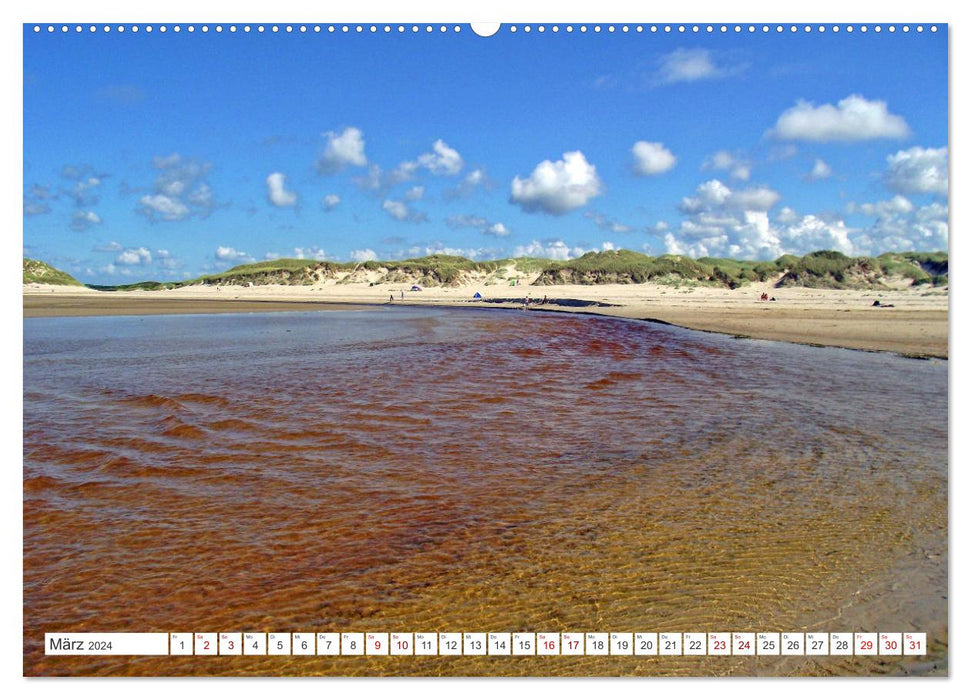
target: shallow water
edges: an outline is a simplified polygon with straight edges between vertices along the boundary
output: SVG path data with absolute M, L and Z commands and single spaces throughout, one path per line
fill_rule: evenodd
M 934 658 L 946 658 L 947 362 L 737 339 L 640 322 L 515 311 L 396 308 L 335 313 L 27 319 L 24 326 L 24 672 L 36 674 L 493 674 L 574 675 L 894 672 L 898 665 L 874 659 L 825 659 L 814 663 L 715 658 L 199 658 L 43 657 L 44 631 L 912 631 L 927 631 Z

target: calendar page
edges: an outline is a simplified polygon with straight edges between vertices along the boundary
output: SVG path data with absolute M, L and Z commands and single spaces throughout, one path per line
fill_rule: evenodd
M 949 27 L 946 22 L 666 22 L 406 22 L 404 10 L 370 22 L 278 21 L 261 22 L 24 21 L 23 48 L 23 675 L 30 676 L 860 677 L 948 675 Z

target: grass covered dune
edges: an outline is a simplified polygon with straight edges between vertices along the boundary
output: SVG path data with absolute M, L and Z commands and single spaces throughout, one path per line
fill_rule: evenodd
M 141 282 L 129 285 L 91 286 L 99 290 L 170 289 L 196 285 L 313 285 L 331 281 L 342 284 L 416 284 L 429 287 L 459 287 L 471 284 L 499 284 L 516 280 L 537 286 L 659 283 L 671 285 L 696 284 L 735 289 L 757 282 L 771 282 L 776 286 L 839 289 L 872 289 L 947 285 L 948 257 L 946 253 L 887 253 L 877 257 L 850 257 L 835 251 L 820 251 L 801 256 L 785 255 L 773 261 L 745 261 L 709 257 L 697 259 L 674 255 L 651 256 L 628 250 L 589 252 L 578 258 L 562 261 L 524 257 L 480 262 L 457 256 L 435 255 L 398 261 L 336 262 L 286 258 L 240 265 L 223 272 L 179 282 Z
M 316 311 L 348 309 L 350 304 L 396 304 L 467 306 L 478 292 L 484 305 L 520 308 L 525 297 L 549 302 L 532 308 L 539 310 L 598 314 L 664 322 L 688 328 L 754 338 L 944 358 L 948 357 L 948 262 L 947 253 L 898 253 L 852 258 L 831 250 L 758 262 L 667 255 L 655 257 L 624 250 L 592 253 L 567 261 L 520 258 L 481 262 L 450 256 L 432 256 L 401 261 L 349 263 L 284 259 L 237 266 L 222 273 L 180 282 L 148 282 L 110 287 L 58 285 L 24 280 L 24 316 L 137 315 L 160 313 L 207 313 L 287 310 Z

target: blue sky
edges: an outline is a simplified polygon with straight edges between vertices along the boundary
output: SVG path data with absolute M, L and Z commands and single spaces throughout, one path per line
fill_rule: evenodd
M 50 262 L 89 283 L 187 278 L 274 256 L 343 260 L 394 259 L 442 252 L 484 259 L 526 254 L 562 258 L 609 248 L 762 259 L 826 248 L 856 254 L 948 248 L 947 162 L 948 158 L 947 29 L 869 32 L 769 32 L 679 32 L 594 31 L 504 30 L 489 38 L 455 31 L 370 33 L 230 32 L 226 24 L 222 32 L 147 31 L 47 32 L 24 26 L 24 254 Z

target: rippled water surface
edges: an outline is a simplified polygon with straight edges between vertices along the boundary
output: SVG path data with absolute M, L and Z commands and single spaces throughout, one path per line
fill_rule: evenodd
M 31 319 L 24 321 L 24 664 L 25 674 L 488 674 L 577 675 L 773 673 L 876 673 L 900 670 L 892 661 L 829 658 L 812 662 L 714 658 L 261 658 L 43 657 L 44 631 L 845 631 L 927 631 L 934 658 L 946 657 L 947 362 L 742 340 L 645 323 L 557 314 L 396 308 L 334 313 Z

